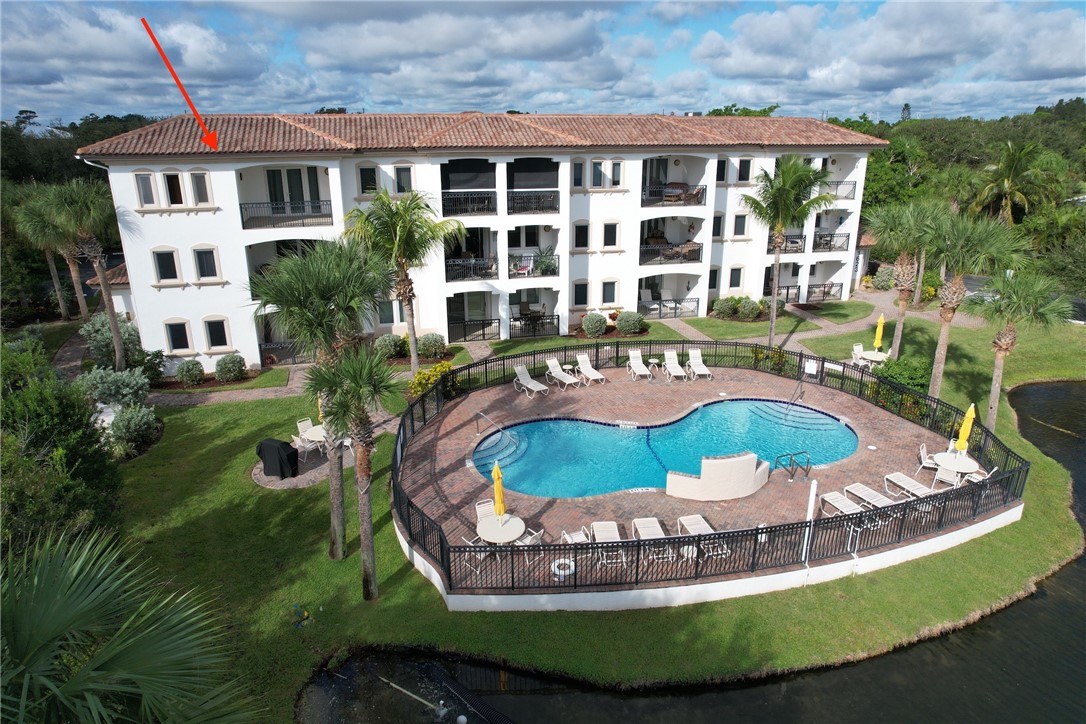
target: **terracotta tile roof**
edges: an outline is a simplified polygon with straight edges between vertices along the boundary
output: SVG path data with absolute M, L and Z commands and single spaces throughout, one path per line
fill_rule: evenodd
M 123 286 L 129 286 L 129 280 L 126 265 L 127 264 L 123 262 L 112 269 L 108 270 L 105 275 L 107 281 L 112 287 Z M 90 278 L 86 283 L 87 285 L 97 287 L 98 283 L 97 276 Z
M 218 133 L 219 151 L 213 151 L 200 141 L 203 134 L 192 115 L 177 116 L 79 149 L 76 153 L 93 157 L 208 156 L 218 154 L 356 153 L 384 151 L 423 151 L 491 149 L 694 148 L 715 148 L 736 146 L 877 148 L 887 142 L 810 118 L 738 117 L 699 117 L 644 115 L 516 115 L 469 112 L 441 114 L 341 114 L 337 115 L 239 114 L 204 116 L 208 128 Z

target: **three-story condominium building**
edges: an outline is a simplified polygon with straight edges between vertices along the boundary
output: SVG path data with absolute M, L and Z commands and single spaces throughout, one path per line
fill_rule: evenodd
M 253 366 L 289 356 L 289 340 L 277 340 L 271 314 L 249 291 L 249 280 L 278 255 L 303 250 L 315 240 L 337 238 L 344 230 L 344 215 L 354 207 L 366 208 L 377 191 L 424 193 L 439 217 L 461 220 L 468 231 L 462 244 L 438 250 L 412 274 L 418 291 L 418 329 L 440 333 L 451 341 L 565 334 L 589 311 L 637 310 L 649 318 L 706 315 L 716 297 L 738 295 L 758 298 L 768 293 L 773 255 L 768 229 L 749 214 L 741 199 L 782 154 L 797 154 L 829 172 L 834 205 L 787 233 L 779 288 L 787 302 L 846 298 L 861 270 L 854 268 L 867 154 L 884 141 L 809 118 L 469 114 L 221 115 L 204 118 L 220 139 L 218 152 L 201 144 L 202 132 L 192 116 L 179 116 L 79 149 L 80 157 L 106 166 L 118 214 L 129 285 L 123 306 L 138 325 L 145 348 L 165 350 L 172 363 L 194 357 L 211 370 L 218 355 L 237 351 Z M 401 307 L 389 301 L 372 322 L 376 333 L 404 331 Z

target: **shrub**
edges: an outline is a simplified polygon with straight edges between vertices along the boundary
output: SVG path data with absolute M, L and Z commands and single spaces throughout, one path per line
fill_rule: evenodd
M 109 429 L 110 436 L 115 444 L 115 454 L 124 457 L 128 457 L 146 450 L 156 441 L 158 433 L 158 425 L 153 408 L 142 405 L 129 405 L 117 411 Z
M 926 270 L 923 276 L 922 283 L 921 302 L 927 302 L 935 298 L 938 291 L 944 284 L 938 271 L 930 270 Z
M 120 372 L 101 367 L 97 367 L 92 370 L 79 376 L 75 382 L 92 398 L 116 409 L 123 407 L 143 404 L 149 391 L 149 383 L 141 368 L 135 368 Z
M 216 363 L 215 372 L 215 379 L 219 381 L 226 382 L 237 381 L 245 378 L 247 374 L 247 367 L 244 358 L 237 354 L 228 354 L 219 359 Z
M 182 383 L 185 387 L 191 387 L 199 385 L 204 381 L 205 375 L 202 365 L 197 360 L 185 360 L 178 365 L 175 374 L 176 379 Z
M 619 332 L 625 335 L 629 335 L 638 334 L 645 330 L 646 326 L 643 315 L 630 311 L 623 311 L 618 316 L 616 322 L 616 326 Z
M 587 337 L 600 337 L 605 333 L 607 326 L 607 318 L 600 314 L 594 312 L 586 315 L 582 320 L 582 327 Z
M 931 378 L 932 370 L 931 360 L 912 357 L 897 359 L 887 359 L 881 366 L 874 369 L 873 373 L 881 378 L 893 381 L 922 392 L 927 392 Z
M 737 316 L 741 321 L 753 321 L 761 314 L 761 306 L 759 302 L 745 297 L 740 303 L 738 307 Z
M 768 315 L 770 306 L 772 302 L 772 297 L 764 297 L 759 300 L 759 304 L 762 314 Z M 779 317 L 784 311 L 786 302 L 782 298 L 777 298 L 777 313 Z
M 87 341 L 90 353 L 98 366 L 114 368 L 114 352 L 108 317 L 105 313 L 98 313 L 91 316 L 90 320 L 80 328 L 79 332 Z M 141 366 L 145 356 L 137 327 L 128 321 L 123 314 L 117 314 L 125 355 L 126 367 Z
M 713 310 L 718 316 L 727 318 L 736 316 L 743 298 L 736 296 L 731 296 L 724 298 L 718 298 L 714 303 Z
M 882 266 L 875 275 L 872 280 L 872 285 L 875 289 L 885 291 L 893 288 L 893 266 Z
M 418 338 L 417 343 L 418 354 L 422 357 L 430 359 L 439 359 L 445 356 L 446 352 L 446 344 L 443 336 L 437 333 L 427 333 Z
M 453 367 L 451 362 L 446 361 L 435 364 L 432 368 L 419 370 L 408 385 L 408 391 L 412 396 L 417 398 L 434 384 L 446 373 L 452 371 Z M 443 390 L 447 398 L 455 396 L 455 382 L 451 374 Z
M 408 354 L 407 345 L 401 337 L 392 333 L 379 336 L 374 342 L 374 350 L 388 359 L 404 357 Z
M 163 379 L 165 364 L 165 353 L 161 350 L 152 350 L 154 351 L 143 350 L 143 358 L 141 364 L 142 370 L 150 385 L 155 385 Z

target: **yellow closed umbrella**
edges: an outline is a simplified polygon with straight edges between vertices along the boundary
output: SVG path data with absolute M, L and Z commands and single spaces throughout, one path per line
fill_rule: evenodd
M 494 483 L 494 504 L 495 514 L 500 517 L 506 513 L 506 507 L 504 502 L 503 477 L 499 464 L 495 462 L 492 474 L 492 478 Z
M 873 346 L 877 350 L 881 347 L 885 320 L 884 315 L 880 314 L 877 323 Z
M 976 415 L 975 406 L 972 402 L 965 414 L 963 421 L 958 433 L 958 437 L 955 446 L 956 450 L 960 452 L 965 452 L 968 447 L 968 438 L 971 432 L 974 419 Z

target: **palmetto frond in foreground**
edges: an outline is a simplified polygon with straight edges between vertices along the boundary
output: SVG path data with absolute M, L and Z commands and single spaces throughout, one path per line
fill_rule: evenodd
M 2 714 L 6 721 L 49 722 L 96 721 L 247 721 L 255 714 L 238 684 L 226 680 L 229 652 L 225 645 L 225 631 L 212 615 L 206 597 L 193 593 L 169 593 L 146 564 L 134 562 L 131 547 L 100 531 L 73 536 L 56 532 L 45 534 L 16 557 L 10 553 L 4 558 L 0 595 L 2 643 Z

